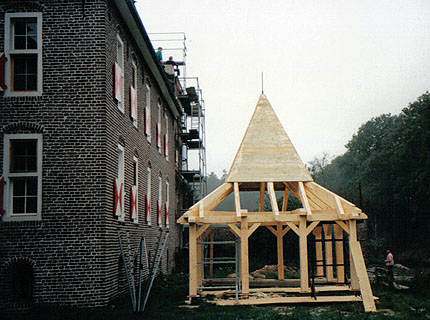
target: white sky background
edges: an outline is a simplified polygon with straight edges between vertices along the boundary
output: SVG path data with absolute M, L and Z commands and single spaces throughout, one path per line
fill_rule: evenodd
M 344 146 L 363 123 L 383 113 L 396 114 L 430 88 L 430 0 L 424 0 L 270 0 L 264 1 L 226 0 L 211 1 L 181 0 L 137 0 L 136 5 L 148 33 L 161 32 L 185 32 L 187 37 L 187 76 L 198 76 L 206 104 L 206 128 L 208 172 L 214 171 L 219 177 L 224 169 L 229 170 L 261 92 L 261 72 L 264 72 L 264 91 L 302 159 L 306 163 L 326 152 L 331 156 L 342 155 L 346 150 Z M 174 55 L 174 60 L 183 60 L 179 54 Z M 164 52 L 164 59 L 168 58 L 170 52 Z

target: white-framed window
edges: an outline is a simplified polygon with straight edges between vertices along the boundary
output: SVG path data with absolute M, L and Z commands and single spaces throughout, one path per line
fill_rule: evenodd
M 162 187 L 162 178 L 161 173 L 158 178 L 159 181 L 158 186 L 158 191 L 157 210 L 157 222 L 160 227 L 162 226 Z
M 169 181 L 167 177 L 166 182 L 166 194 L 165 211 L 165 224 L 168 229 L 169 227 L 170 209 L 170 202 L 169 204 L 170 199 L 169 192 Z
M 151 167 L 152 166 L 148 165 L 147 170 L 147 190 L 145 198 L 145 219 L 148 225 L 151 225 Z
M 132 68 L 131 76 L 130 97 L 130 113 L 133 125 L 137 128 L 138 126 L 138 109 L 137 92 L 138 88 L 137 83 L 137 65 L 135 60 L 133 59 L 131 62 L 131 70 Z
M 165 113 L 165 131 L 166 129 L 164 136 L 164 155 L 166 160 L 169 161 L 169 134 L 168 136 L 169 128 L 169 121 L 167 113 Z
M 151 89 L 147 83 L 146 85 L 146 95 L 145 114 L 145 134 L 149 143 L 151 142 Z
M 5 96 L 40 96 L 43 90 L 42 79 L 43 79 L 42 68 L 42 13 L 38 12 L 28 12 L 26 13 L 5 13 L 5 55 L 6 59 L 5 66 Z
M 28 221 L 41 220 L 42 202 L 42 161 L 43 141 L 42 134 L 4 134 L 4 140 L 3 171 L 5 180 L 4 195 L 5 214 L 2 221 Z
M 115 87 L 114 90 L 118 108 L 124 114 L 124 44 L 119 34 L 118 34 L 116 38 L 116 58 L 114 72 Z
M 158 152 L 161 153 L 161 105 L 159 101 L 157 104 L 157 115 L 156 134 L 156 144 Z
M 118 190 L 119 199 L 120 203 L 120 212 L 116 212 L 119 221 L 124 221 L 125 214 L 124 205 L 124 180 L 125 182 L 124 175 L 124 147 L 120 145 L 119 144 L 117 149 L 118 155 L 118 184 L 120 188 L 120 190 Z
M 131 217 L 134 223 L 138 224 L 138 218 L 139 208 L 138 204 L 139 198 L 139 179 L 138 162 L 138 158 L 134 156 L 133 157 L 133 163 L 132 161 L 133 169 L 133 178 L 130 195 L 131 195 L 131 209 L 130 213 Z

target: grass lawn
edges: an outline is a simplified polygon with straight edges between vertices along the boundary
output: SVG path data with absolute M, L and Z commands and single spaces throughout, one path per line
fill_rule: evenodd
M 118 320 L 125 319 L 159 319 L 168 320 L 197 319 L 201 320 L 208 319 L 220 320 L 241 319 L 259 319 L 263 320 L 282 319 L 298 319 L 302 320 L 315 319 L 430 319 L 430 296 L 420 296 L 407 291 L 397 291 L 386 287 L 373 285 L 374 294 L 380 298 L 380 302 L 377 306 L 378 313 L 364 313 L 362 303 L 294 305 L 246 306 L 219 307 L 209 303 L 202 302 L 193 308 L 184 307 L 184 302 L 187 296 L 188 284 L 187 276 L 182 274 L 159 277 L 154 286 L 145 313 L 136 315 L 131 310 L 131 304 L 128 298 L 116 301 L 110 307 L 95 309 L 44 308 L 40 308 L 29 314 L 15 314 L 6 316 L 2 319 L 59 319 L 64 320 L 73 319 L 86 320 L 96 319 L 107 320 L 114 319 Z

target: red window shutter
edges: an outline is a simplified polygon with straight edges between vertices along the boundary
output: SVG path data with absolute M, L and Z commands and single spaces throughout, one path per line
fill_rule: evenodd
M 150 199 L 149 194 L 146 194 L 145 197 L 145 202 L 146 212 L 145 210 L 146 218 L 146 222 L 149 224 L 151 221 L 151 203 Z
M 6 181 L 5 181 L 4 177 L 1 177 L 0 182 L 0 215 L 1 217 L 4 213 L 5 215 L 4 202 L 4 193 Z
M 130 191 L 131 197 L 131 219 L 135 222 L 137 222 L 138 218 L 138 205 L 137 207 L 138 201 L 138 190 L 137 186 L 132 186 Z
M 114 212 L 115 216 L 122 216 L 123 214 L 122 193 L 123 195 L 123 184 L 120 179 L 116 178 L 114 182 Z
M 4 91 L 6 89 L 5 80 L 5 60 L 6 62 L 5 54 L 3 53 L 1 53 L 0 58 L 0 91 Z
M 136 89 L 131 86 L 130 87 L 130 99 L 131 117 L 133 119 L 137 119 L 137 93 Z
M 117 62 L 115 62 L 114 67 L 114 96 L 117 101 L 121 102 L 122 100 L 123 94 L 122 89 L 123 91 L 122 84 L 122 72 L 121 68 Z

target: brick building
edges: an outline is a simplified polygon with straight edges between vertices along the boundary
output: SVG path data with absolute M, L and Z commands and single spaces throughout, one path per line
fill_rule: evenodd
M 0 207 L 2 214 L 0 224 L 0 308 L 29 307 L 33 303 L 79 306 L 103 306 L 126 290 L 126 283 L 121 264 L 117 230 L 129 231 L 134 247 L 144 235 L 149 251 L 153 252 L 161 230 L 170 229 L 169 243 L 162 259 L 162 270 L 169 273 L 174 267 L 174 255 L 179 242 L 180 230 L 175 221 L 175 214 L 183 203 L 181 186 L 181 117 L 183 110 L 157 57 L 131 0 L 64 0 L 4 1 L 0 2 L 0 46 L 1 58 L 0 91 L 0 171 Z

